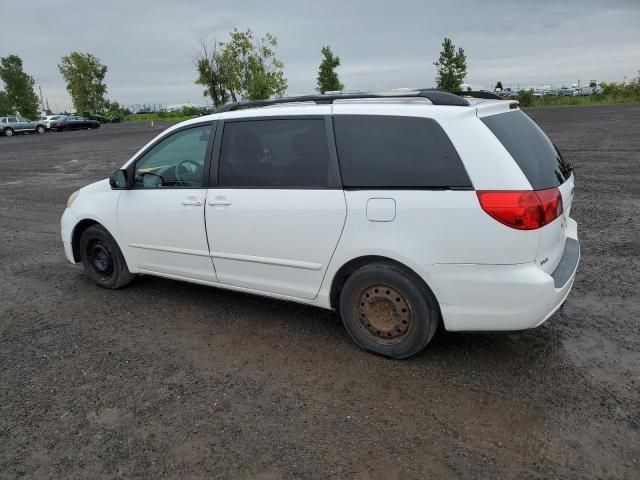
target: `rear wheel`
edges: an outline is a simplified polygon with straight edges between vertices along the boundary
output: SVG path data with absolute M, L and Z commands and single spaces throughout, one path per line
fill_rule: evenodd
M 439 310 L 437 302 L 430 290 L 412 274 L 395 265 L 379 263 L 365 266 L 353 273 L 344 284 L 340 297 L 340 314 L 346 329 L 355 343 L 363 349 L 389 357 L 398 359 L 407 358 L 423 350 L 436 332 L 439 321 Z
M 7 137 L 9 137 L 13 136 L 14 132 L 11 128 L 8 127 L 3 130 L 3 134 Z
M 80 255 L 85 271 L 90 278 L 101 287 L 112 289 L 122 288 L 131 282 L 136 277 L 128 269 L 122 253 L 113 237 L 102 227 L 98 225 L 93 225 L 86 229 L 82 234 L 80 240 Z

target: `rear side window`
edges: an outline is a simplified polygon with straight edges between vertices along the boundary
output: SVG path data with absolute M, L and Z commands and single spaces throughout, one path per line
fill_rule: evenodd
M 334 127 L 343 185 L 347 188 L 436 188 L 471 187 L 471 182 L 455 149 L 443 129 L 432 119 L 412 117 L 355 115 L 334 115 Z
M 326 188 L 336 181 L 332 181 L 325 123 L 324 118 L 306 119 L 295 119 L 252 120 L 225 123 L 221 146 L 218 185 L 226 187 L 286 188 L 296 187 L 317 188 Z
M 525 114 L 521 111 L 514 111 L 483 117 L 481 119 L 503 145 L 519 166 L 534 190 L 546 189 L 559 186 L 569 178 L 572 168 L 562 157 L 559 152 L 541 129 Z

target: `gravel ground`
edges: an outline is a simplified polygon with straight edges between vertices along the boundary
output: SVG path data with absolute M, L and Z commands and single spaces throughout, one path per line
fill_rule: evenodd
M 0 478 L 361 478 L 640 478 L 640 240 L 640 105 L 610 107 L 552 108 L 528 111 L 576 165 L 577 187 L 572 214 L 577 221 L 584 254 L 575 285 L 563 309 L 540 328 L 521 334 L 495 335 L 439 333 L 424 353 L 406 361 L 393 361 L 364 353 L 351 343 L 335 314 L 314 308 L 151 277 L 141 278 L 122 291 L 100 290 L 64 259 L 58 224 L 68 195 L 76 188 L 105 177 L 161 129 L 144 124 L 109 125 L 98 130 L 0 139 Z

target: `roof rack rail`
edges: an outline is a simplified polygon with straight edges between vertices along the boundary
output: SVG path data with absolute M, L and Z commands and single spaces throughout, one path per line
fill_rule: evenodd
M 430 101 L 435 105 L 469 106 L 469 102 L 460 96 L 446 91 L 426 89 L 404 92 L 399 92 L 391 94 L 377 93 L 369 93 L 318 95 L 309 95 L 283 98 L 268 100 L 263 100 L 236 102 L 228 103 L 216 109 L 213 113 L 220 113 L 249 108 L 254 108 L 282 104 L 290 103 L 313 102 L 317 104 L 332 104 L 335 100 L 369 99 L 418 98 L 424 98 Z

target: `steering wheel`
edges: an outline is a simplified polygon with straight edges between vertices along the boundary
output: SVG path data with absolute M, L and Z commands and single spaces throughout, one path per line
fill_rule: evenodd
M 200 180 L 199 176 L 199 172 L 201 168 L 201 165 L 195 161 L 189 159 L 185 159 L 178 163 L 175 167 L 175 172 L 176 183 L 189 183 Z

